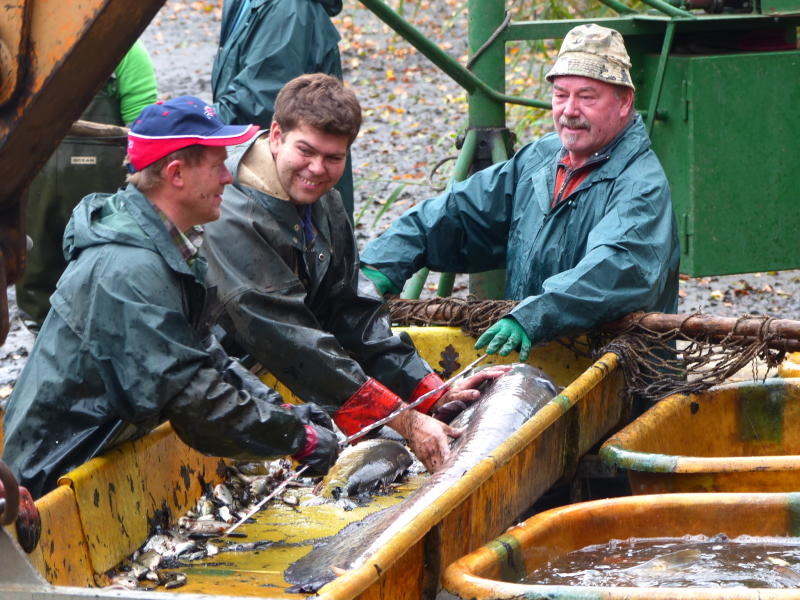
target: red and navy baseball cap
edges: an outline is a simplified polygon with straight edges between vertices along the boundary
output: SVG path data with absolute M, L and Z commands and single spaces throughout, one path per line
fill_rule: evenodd
M 144 108 L 129 130 L 127 150 L 132 170 L 138 171 L 173 152 L 192 145 L 223 146 L 240 144 L 252 138 L 260 129 L 255 125 L 226 125 L 218 117 L 213 108 L 198 98 L 190 96 L 182 96 L 167 101 L 155 103 Z

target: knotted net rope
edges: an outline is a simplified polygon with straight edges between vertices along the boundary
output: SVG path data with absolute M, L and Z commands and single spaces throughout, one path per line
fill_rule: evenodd
M 654 313 L 638 313 L 616 323 L 606 324 L 580 337 L 558 340 L 578 355 L 595 359 L 609 351 L 619 356 L 621 369 L 625 377 L 627 394 L 654 401 L 675 393 L 697 393 L 720 383 L 750 365 L 755 379 L 758 359 L 770 369 L 783 362 L 787 350 L 799 349 L 798 342 L 776 332 L 773 325 L 779 321 L 771 317 L 746 315 L 729 321 L 727 333 L 720 333 L 719 329 L 699 330 L 697 324 L 713 317 L 700 314 L 684 315 L 667 315 L 676 326 L 654 328 L 645 324 Z M 389 304 L 393 322 L 399 325 L 442 325 L 459 327 L 468 335 L 476 337 L 514 308 L 516 301 L 436 298 L 428 300 L 392 300 Z

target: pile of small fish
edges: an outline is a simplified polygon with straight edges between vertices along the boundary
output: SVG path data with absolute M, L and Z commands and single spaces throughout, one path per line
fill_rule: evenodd
M 247 514 L 251 507 L 267 496 L 292 473 L 292 463 L 285 458 L 261 463 L 241 463 L 228 467 L 225 481 L 207 490 L 199 499 L 194 508 L 178 519 L 176 526 L 165 530 L 161 528 L 117 570 L 110 574 L 110 589 L 153 589 L 160 586 L 172 590 L 186 584 L 186 575 L 179 572 L 163 573 L 163 569 L 176 569 L 196 560 L 215 556 L 223 552 L 249 551 L 267 546 L 270 542 L 233 543 L 232 538 L 241 538 L 245 535 L 234 531 L 223 540 L 222 534 Z M 301 487 L 314 484 L 306 479 L 291 482 L 275 500 L 293 507 L 299 505 L 299 494 L 288 486 Z

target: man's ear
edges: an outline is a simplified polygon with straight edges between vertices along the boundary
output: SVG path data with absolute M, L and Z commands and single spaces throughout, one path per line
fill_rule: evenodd
M 276 121 L 272 121 L 270 128 L 269 134 L 269 138 L 270 150 L 276 153 L 281 141 L 282 131 L 280 125 Z
M 626 88 L 622 93 L 620 97 L 621 103 L 620 110 L 620 114 L 623 119 L 627 119 L 633 111 L 634 95 L 634 91 L 630 88 Z
M 168 163 L 164 168 L 164 181 L 175 187 L 182 188 L 184 184 L 184 165 L 183 161 L 177 159 Z

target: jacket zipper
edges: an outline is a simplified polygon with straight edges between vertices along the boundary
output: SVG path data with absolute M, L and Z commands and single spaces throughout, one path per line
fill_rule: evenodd
M 574 176 L 582 171 L 599 163 L 610 159 L 610 154 L 607 154 L 586 162 L 585 164 L 575 169 L 568 168 L 563 182 L 560 188 L 554 205 L 554 209 L 560 205 L 563 200 L 562 196 L 569 183 Z

